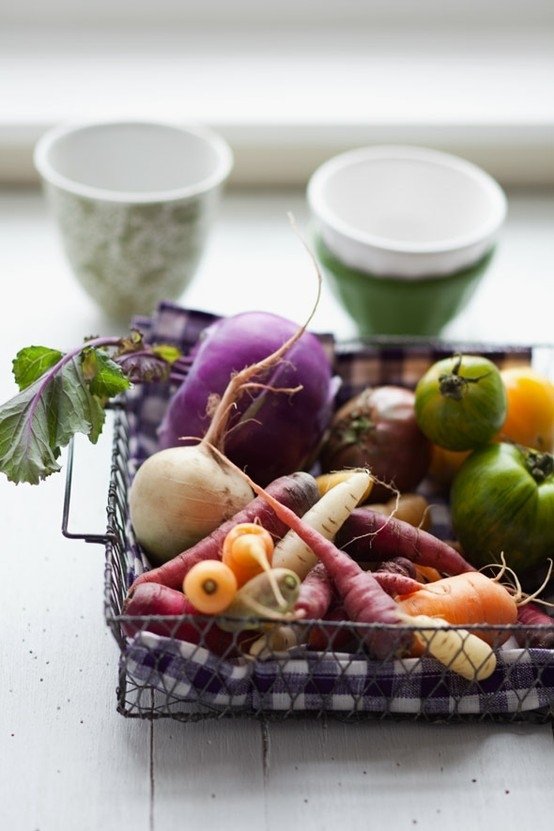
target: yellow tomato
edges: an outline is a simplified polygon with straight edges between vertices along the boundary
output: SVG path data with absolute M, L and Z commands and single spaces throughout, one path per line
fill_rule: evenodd
M 470 455 L 471 451 L 453 451 L 433 444 L 432 451 L 432 458 L 428 474 L 430 478 L 442 486 L 446 486 L 450 485 L 455 475 L 467 457 Z
M 502 441 L 510 441 L 545 452 L 551 452 L 554 447 L 554 383 L 528 366 L 514 366 L 502 370 L 501 375 L 507 392 L 507 415 L 504 423 L 496 438 Z

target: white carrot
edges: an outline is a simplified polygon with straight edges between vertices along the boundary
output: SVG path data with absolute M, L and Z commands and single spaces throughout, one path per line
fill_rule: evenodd
M 480 638 L 467 630 L 454 628 L 445 620 L 424 615 L 400 615 L 407 626 L 417 627 L 414 634 L 425 650 L 448 669 L 471 681 L 483 680 L 489 677 L 496 667 L 496 657 L 492 647 Z
M 303 515 L 303 522 L 321 533 L 327 540 L 332 540 L 342 525 L 367 492 L 372 480 L 368 470 L 354 470 L 347 478 L 324 493 L 316 503 Z M 289 568 L 303 580 L 311 569 L 319 560 L 312 550 L 292 529 L 275 546 L 273 557 L 273 567 Z

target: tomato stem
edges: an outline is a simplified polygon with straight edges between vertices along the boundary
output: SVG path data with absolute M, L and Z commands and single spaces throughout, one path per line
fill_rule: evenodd
M 526 467 L 528 471 L 536 482 L 542 482 L 554 473 L 554 456 L 549 453 L 542 453 L 536 450 L 527 448 L 523 450 Z
M 455 356 L 456 360 L 451 372 L 441 374 L 438 379 L 440 392 L 443 396 L 451 398 L 458 401 L 462 399 L 466 392 L 469 384 L 477 383 L 490 375 L 490 370 L 482 375 L 472 378 L 462 376 L 460 372 L 463 356 L 459 354 Z

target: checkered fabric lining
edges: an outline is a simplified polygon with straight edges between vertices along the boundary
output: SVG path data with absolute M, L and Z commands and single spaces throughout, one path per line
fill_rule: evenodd
M 554 700 L 554 650 L 508 648 L 500 653 L 496 670 L 487 681 L 469 682 L 444 670 L 431 658 L 376 662 L 365 656 L 336 653 L 310 653 L 300 647 L 281 658 L 251 661 L 241 658 L 223 659 L 198 646 L 143 631 L 128 641 L 121 658 L 124 669 L 135 684 L 152 686 L 176 700 L 241 711 L 357 711 L 443 715 L 453 714 L 508 713 L 552 707 Z M 380 339 L 369 342 L 336 343 L 331 334 L 320 335 L 342 383 L 337 396 L 337 406 L 368 385 L 396 384 L 413 388 L 427 367 L 439 359 L 460 351 L 484 354 L 500 366 L 532 361 L 532 348 L 458 343 Z M 218 317 L 207 312 L 186 309 L 171 303 L 162 303 L 151 318 L 138 318 L 133 322 L 149 342 L 172 343 L 181 349 L 184 356 L 183 365 L 204 331 Z M 145 457 L 156 450 L 156 431 L 173 388 L 160 384 L 134 388 L 129 397 L 130 438 L 129 443 L 131 476 Z M 433 532 L 444 538 L 451 536 L 448 506 L 440 496 L 431 490 Z M 149 565 L 128 528 L 130 544 L 127 554 L 128 584 Z

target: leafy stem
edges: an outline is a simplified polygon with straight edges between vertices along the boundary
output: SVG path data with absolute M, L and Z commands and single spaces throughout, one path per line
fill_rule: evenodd
M 171 374 L 171 367 L 181 354 L 174 347 L 163 345 L 146 345 L 139 331 L 134 331 L 126 338 L 108 337 L 89 338 L 81 345 L 65 353 L 44 346 L 30 346 L 19 351 L 13 362 L 13 373 L 20 392 L 0 407 L 0 469 L 11 481 L 35 484 L 60 469 L 57 459 L 74 434 L 81 431 L 95 444 L 102 430 L 105 418 L 104 406 L 108 400 L 126 391 L 132 383 L 168 380 Z

